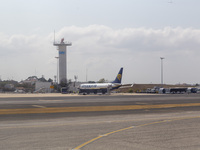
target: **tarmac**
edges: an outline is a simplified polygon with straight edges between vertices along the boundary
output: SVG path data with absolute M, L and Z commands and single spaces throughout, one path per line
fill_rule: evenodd
M 53 93 L 23 93 L 25 94 L 18 93 L 20 94 L 16 93 L 0 93 L 0 98 L 4 98 L 5 96 L 5 98 L 18 97 L 65 97 L 70 96 L 68 97 L 77 96 L 95 96 L 94 94 L 89 95 L 75 94 L 71 93 L 73 94 L 69 94 Z M 128 95 L 157 95 L 159 94 L 155 94 L 141 93 L 111 93 L 110 96 Z M 96 94 L 96 96 L 98 96 L 103 95 L 101 94 Z M 108 95 L 110 94 L 106 94 L 104 95 Z
M 2 115 L 0 115 L 0 140 L 1 150 L 31 149 L 44 150 L 42 149 L 61 150 L 88 150 L 92 149 L 97 150 L 107 149 L 111 150 L 132 149 L 148 150 L 150 149 L 165 150 L 169 149 L 178 150 L 199 150 L 200 146 L 199 142 L 200 132 L 199 125 L 200 127 L 200 101 L 198 94 L 154 94 L 122 93 L 112 93 L 111 96 L 105 95 L 93 95 L 63 94 L 59 93 L 37 94 L 16 94 L 6 93 L 0 95 L 0 103 Z M 70 109 L 77 112 L 65 112 Z M 83 111 L 88 109 L 88 113 Z M 36 112 L 31 113 L 32 109 Z M 95 111 L 90 111 L 91 109 L 95 109 Z M 101 111 L 97 110 L 101 107 Z M 11 114 L 6 113 L 11 112 Z

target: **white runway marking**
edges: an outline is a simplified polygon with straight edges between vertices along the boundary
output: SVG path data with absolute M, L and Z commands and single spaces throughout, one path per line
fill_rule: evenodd
M 45 106 L 37 105 L 32 105 L 33 107 L 42 108 L 47 108 Z

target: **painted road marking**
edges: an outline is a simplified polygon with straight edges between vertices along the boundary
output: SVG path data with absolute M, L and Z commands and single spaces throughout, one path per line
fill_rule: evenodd
M 168 108 L 185 107 L 200 106 L 200 103 L 188 103 L 186 104 L 170 104 L 152 105 L 131 105 L 113 106 L 95 106 L 71 107 L 59 107 L 41 108 L 32 108 L 14 109 L 0 109 L 0 115 L 15 114 L 31 114 L 48 113 L 56 113 L 73 112 L 93 112 L 110 111 L 114 111 L 127 110 L 131 110 L 148 109 L 164 108 Z
M 47 108 L 45 106 L 37 105 L 32 105 L 33 107 L 42 108 Z
M 148 123 L 139 125 L 137 126 L 132 126 L 118 130 L 114 131 L 104 134 L 104 136 L 101 135 L 84 143 L 72 149 L 73 150 L 80 150 L 80 148 L 82 148 L 91 143 L 101 138 L 105 137 L 105 135 L 107 136 L 112 134 L 127 130 L 137 127 L 141 127 L 151 125 L 162 123 L 166 123 L 170 121 L 184 120 L 189 119 L 193 119 L 200 118 L 200 116 L 195 116 L 197 117 L 189 117 L 177 118 L 169 120 L 166 121 L 166 120 L 159 121 L 153 122 Z
M 61 102 L 65 100 L 40 100 L 38 101 L 47 102 Z

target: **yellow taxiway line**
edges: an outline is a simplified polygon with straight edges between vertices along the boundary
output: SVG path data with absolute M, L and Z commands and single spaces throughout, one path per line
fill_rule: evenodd
M 200 118 L 200 116 L 195 116 L 197 117 L 185 117 L 177 118 L 166 120 L 164 120 L 153 122 L 148 123 L 135 126 L 132 126 L 125 128 L 114 131 L 109 132 L 103 135 L 101 135 L 90 140 L 72 149 L 73 150 L 79 150 L 89 144 L 90 144 L 95 141 L 106 136 L 116 133 L 127 130 L 132 129 L 137 127 L 141 127 L 151 125 L 163 123 L 174 121 L 179 120 L 194 119 Z
M 183 107 L 200 106 L 200 103 L 188 103 L 184 104 L 169 104 L 151 105 L 130 105 L 112 106 L 89 106 L 71 107 L 53 107 L 45 108 L 47 107 L 41 108 L 31 108 L 13 109 L 0 109 L 0 115 L 15 114 L 31 114 L 48 113 L 56 113 L 73 112 L 90 112 L 111 111 L 128 110 L 148 109 L 168 108 Z

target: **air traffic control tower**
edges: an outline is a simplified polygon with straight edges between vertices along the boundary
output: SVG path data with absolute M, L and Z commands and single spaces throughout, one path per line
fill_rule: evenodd
M 59 62 L 59 78 L 57 77 L 60 85 L 60 83 L 67 83 L 67 56 L 66 58 L 67 54 L 66 56 L 67 52 L 67 48 L 65 47 L 70 46 L 73 44 L 69 42 L 64 42 L 64 38 L 62 38 L 60 43 L 53 42 L 55 43 L 52 45 L 57 46 L 58 53 L 59 57 L 58 56 Z

